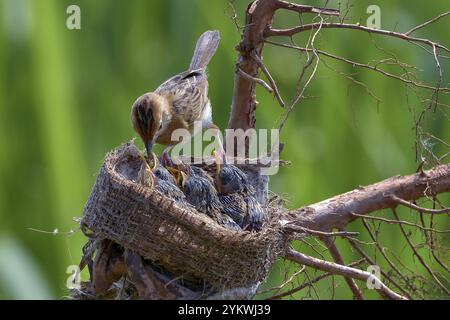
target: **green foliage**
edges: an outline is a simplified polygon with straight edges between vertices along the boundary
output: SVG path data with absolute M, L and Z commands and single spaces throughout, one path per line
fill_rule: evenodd
M 0 234 L 6 234 L 0 238 L 0 298 L 60 298 L 66 295 L 66 266 L 78 263 L 85 238 L 78 231 L 72 236 L 46 234 L 27 229 L 68 231 L 77 227 L 72 217 L 80 217 L 105 152 L 136 136 L 129 121 L 130 107 L 137 96 L 154 88 L 164 80 L 188 66 L 197 36 L 207 29 L 219 29 L 222 35 L 221 45 L 209 68 L 211 96 L 215 121 L 222 128 L 226 127 L 230 108 L 236 53 L 234 48 L 241 38 L 230 16 L 234 13 L 228 1 L 174 0 L 146 1 L 80 0 L 0 0 L 0 199 Z M 414 172 L 418 165 L 415 158 L 414 111 L 419 112 L 422 106 L 402 84 L 373 73 L 354 69 L 350 66 L 326 60 L 328 66 L 347 73 L 358 72 L 354 78 L 365 83 L 381 101 L 380 105 L 364 89 L 321 64 L 315 81 L 306 93 L 309 98 L 296 107 L 283 131 L 282 139 L 287 145 L 282 157 L 292 161 L 292 165 L 283 169 L 271 181 L 272 191 L 288 196 L 292 208 L 310 203 L 398 174 Z M 436 70 L 431 56 L 418 47 L 404 42 L 350 30 L 324 30 L 316 43 L 320 48 L 362 62 L 378 58 L 383 54 L 372 43 L 395 53 L 400 59 L 419 66 L 421 78 L 434 85 L 436 79 Z M 377 4 L 381 7 L 382 28 L 405 30 L 449 9 L 444 1 L 413 1 L 405 8 L 400 0 L 355 1 L 350 21 L 365 23 L 367 5 Z M 297 52 L 267 45 L 264 58 L 285 97 L 292 97 L 303 60 Z M 272 128 L 283 111 L 272 96 L 258 87 L 257 127 Z M 424 129 L 446 141 L 450 140 L 448 118 L 438 111 L 429 113 L 424 122 Z M 383 245 L 401 253 L 405 244 L 396 225 L 383 232 Z M 82 30 L 66 30 L 66 7 L 75 3 L 81 7 Z M 448 39 L 448 22 L 442 21 L 431 27 L 420 31 L 417 35 L 441 41 Z M 299 25 L 298 15 L 283 12 L 275 21 L 276 27 Z M 352 294 L 342 281 L 336 277 L 335 297 L 349 299 Z M 276 264 L 267 286 L 279 283 L 284 276 L 284 264 Z M 234 0 L 234 5 L 242 26 L 247 0 Z M 317 287 L 321 298 L 331 298 L 330 279 Z M 412 269 L 420 267 L 409 253 L 403 262 Z M 346 261 L 357 260 L 357 255 L 348 250 L 343 252 Z M 360 223 L 349 228 L 362 231 Z M 405 209 L 402 214 L 411 217 L 411 213 Z M 310 248 L 304 247 L 304 252 L 313 253 Z M 442 61 L 444 71 L 449 61 Z

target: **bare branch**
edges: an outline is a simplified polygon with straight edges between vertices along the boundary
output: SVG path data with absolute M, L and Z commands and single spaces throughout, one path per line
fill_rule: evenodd
M 259 84 L 270 93 L 272 94 L 274 92 L 272 88 L 263 80 L 259 78 L 255 77 L 253 77 L 249 75 L 240 69 L 237 70 L 238 74 L 251 81 L 253 81 Z
M 332 9 L 315 7 L 306 5 L 302 5 L 279 0 L 281 1 L 277 1 L 277 9 L 284 9 L 300 13 L 312 13 L 325 15 L 338 16 L 340 15 L 340 11 L 336 9 Z
M 374 241 L 376 247 L 386 261 L 392 269 L 393 270 L 401 277 L 405 284 L 414 293 L 420 294 L 416 288 L 410 283 L 409 283 L 408 279 L 400 270 L 395 264 L 387 255 L 385 251 L 385 249 L 381 244 L 377 237 L 370 228 L 369 224 L 364 220 L 366 219 L 362 219 L 363 224 L 372 240 Z M 423 298 L 423 296 L 420 297 Z
M 336 196 L 318 203 L 297 209 L 290 212 L 290 221 L 297 221 L 298 224 L 311 229 L 328 231 L 334 228 L 344 229 L 347 224 L 355 218 L 354 214 L 365 214 L 387 208 L 395 208 L 399 203 L 393 199 L 392 194 L 401 199 L 414 200 L 426 196 L 432 196 L 441 193 L 450 192 L 450 164 L 435 166 L 433 169 L 407 176 L 396 176 L 372 185 L 360 188 L 341 195 Z
M 394 195 L 392 195 L 391 198 L 396 202 L 409 208 L 422 212 L 434 214 L 443 214 L 448 213 L 450 212 L 450 208 L 439 209 L 437 210 L 420 207 L 410 202 L 404 200 Z
M 358 236 L 360 234 L 357 232 L 340 231 L 336 232 L 327 232 L 316 230 L 309 229 L 296 224 L 295 222 L 293 223 L 291 222 L 284 225 L 284 229 L 287 230 L 309 234 L 319 236 L 339 236 L 347 238 L 350 237 Z
M 324 237 L 323 240 L 325 244 L 328 248 L 333 259 L 337 264 L 341 265 L 345 265 L 343 258 L 335 244 L 332 239 L 333 238 L 328 237 Z M 363 300 L 364 298 L 361 292 L 356 283 L 352 278 L 348 277 L 344 277 L 348 285 L 354 296 L 357 300 Z
M 332 273 L 325 273 L 307 282 L 305 282 L 298 286 L 288 291 L 267 298 L 267 300 L 277 300 L 287 296 L 293 295 L 295 293 L 300 291 L 305 288 L 312 286 L 313 284 L 318 282 L 326 278 L 335 275 Z M 354 267 L 359 265 L 366 261 L 364 260 L 366 259 L 361 259 L 359 260 L 354 262 L 348 265 L 348 267 Z
M 285 258 L 289 260 L 297 262 L 303 265 L 306 265 L 314 268 L 320 270 L 340 275 L 345 276 L 364 281 L 371 279 L 375 280 L 378 285 L 379 289 L 376 290 L 382 295 L 390 299 L 397 300 L 407 300 L 406 298 L 394 292 L 381 282 L 378 278 L 374 277 L 371 273 L 346 266 L 315 258 L 296 251 L 291 248 L 285 253 Z
M 445 46 L 427 39 L 423 38 L 412 37 L 403 33 L 398 32 L 372 28 L 360 25 L 361 24 L 353 24 L 341 23 L 327 22 L 322 24 L 321 28 L 327 29 L 329 28 L 348 29 L 352 29 L 387 36 L 393 37 L 408 41 L 414 43 L 419 43 L 425 44 L 431 47 L 435 46 L 447 52 L 450 52 L 450 49 L 446 48 Z M 290 37 L 296 34 L 313 29 L 317 29 L 321 25 L 318 23 L 312 23 L 308 24 L 299 26 L 293 28 L 285 29 L 268 29 L 264 32 L 266 37 L 275 36 L 288 36 Z
M 270 82 L 274 92 L 276 98 L 281 106 L 281 107 L 285 107 L 285 103 L 281 96 L 275 81 L 271 75 L 269 71 L 259 56 L 253 52 L 252 51 L 251 55 L 254 60 L 258 63 L 258 65 L 266 76 L 269 81 Z
M 438 88 L 411 80 L 402 77 L 388 72 L 375 66 L 370 65 L 353 61 L 337 55 L 332 54 L 322 50 L 316 49 L 305 48 L 292 45 L 279 43 L 268 40 L 266 40 L 266 44 L 267 43 L 278 46 L 292 49 L 304 52 L 314 51 L 323 56 L 344 62 L 353 66 L 367 69 L 377 72 L 383 75 L 403 82 L 410 85 L 420 88 L 431 90 L 437 90 L 445 92 L 450 92 L 450 88 L 445 87 L 441 88 Z
M 433 270 L 430 268 L 423 258 L 418 252 L 414 245 L 411 241 L 405 230 L 401 224 L 399 226 L 403 235 L 414 254 L 419 260 L 420 262 L 432 277 L 437 285 L 449 296 L 450 296 L 450 290 L 447 289 L 441 282 L 437 277 Z M 395 217 L 398 221 L 400 220 L 397 212 L 396 211 L 393 207 L 392 211 Z
M 305 271 L 306 267 L 307 266 L 302 266 L 299 270 L 291 275 L 285 282 L 278 286 L 267 289 L 268 290 L 259 291 L 258 294 L 263 294 L 268 292 L 277 291 L 279 292 L 281 290 L 289 284 L 293 282 L 292 281 L 296 279 L 296 277 Z
M 437 230 L 433 228 L 427 228 L 411 222 L 400 220 L 401 221 L 388 219 L 385 218 L 372 216 L 368 215 L 357 214 L 351 213 L 356 217 L 367 219 L 376 220 L 384 222 L 391 224 L 401 224 L 410 226 L 418 228 L 422 230 L 427 231 L 439 233 L 450 233 L 450 230 Z
M 260 0 L 252 2 L 247 8 L 245 24 L 242 36 L 242 41 L 237 47 L 239 54 L 238 60 L 236 64 L 236 70 L 241 70 L 252 77 L 258 77 L 259 65 L 250 55 L 254 50 L 258 56 L 261 56 L 264 43 L 264 31 L 271 23 L 276 10 L 276 0 Z M 228 125 L 229 129 L 241 129 L 246 130 L 255 126 L 256 94 L 255 82 L 249 80 L 237 72 L 235 75 L 231 112 Z
M 360 247 L 354 239 L 348 239 L 348 240 L 350 244 L 370 265 L 376 265 L 377 263 Z M 404 294 L 407 298 L 412 300 L 413 299 L 409 293 L 399 284 L 394 280 L 392 276 L 388 274 L 384 271 L 381 268 L 380 271 L 384 278 L 388 280 L 390 284 L 391 283 Z
M 419 25 L 413 28 L 406 32 L 405 31 L 405 35 L 409 35 L 414 32 L 428 25 L 433 23 L 438 20 L 450 14 L 450 11 L 443 13 L 437 16 L 430 20 L 426 21 L 426 22 Z

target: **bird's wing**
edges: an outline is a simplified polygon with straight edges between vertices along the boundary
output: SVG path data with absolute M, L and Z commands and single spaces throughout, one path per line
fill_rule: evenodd
M 171 101 L 173 112 L 186 121 L 190 125 L 201 117 L 202 111 L 207 104 L 208 84 L 206 74 L 202 69 L 186 71 L 171 78 L 159 86 L 154 92 L 167 96 L 170 102 Z

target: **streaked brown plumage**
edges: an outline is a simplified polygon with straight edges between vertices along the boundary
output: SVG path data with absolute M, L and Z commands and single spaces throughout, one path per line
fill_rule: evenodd
M 206 31 L 198 40 L 189 69 L 171 78 L 162 84 L 153 92 L 149 92 L 138 98 L 132 107 L 131 117 L 134 128 L 144 142 L 148 155 L 151 155 L 153 144 L 157 143 L 170 146 L 175 145 L 179 141 L 172 141 L 171 136 L 173 131 L 180 128 L 188 130 L 192 134 L 194 130 L 194 121 L 201 121 L 203 128 L 217 128 L 212 121 L 212 113 L 208 95 L 208 82 L 206 72 L 206 67 L 217 49 L 220 39 L 219 31 Z

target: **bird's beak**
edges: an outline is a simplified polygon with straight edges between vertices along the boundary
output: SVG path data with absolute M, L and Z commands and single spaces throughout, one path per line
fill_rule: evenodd
M 145 144 L 147 155 L 148 159 L 151 159 L 153 157 L 152 152 L 153 145 L 153 141 L 147 141 Z
M 184 189 L 185 183 L 188 179 L 188 175 L 186 174 L 182 171 L 180 171 L 180 185 L 183 191 Z
M 218 177 L 221 168 L 220 165 L 220 160 L 221 160 L 219 155 L 217 151 L 214 150 L 213 152 L 213 156 L 215 160 L 216 166 L 216 173 Z
M 217 191 L 220 193 L 222 192 L 221 183 L 220 184 L 219 174 L 221 169 L 220 160 L 220 156 L 217 151 L 214 150 L 213 152 L 213 156 L 215 160 L 216 166 L 216 175 L 217 179 L 216 180 Z
M 152 172 L 155 171 L 159 163 L 158 159 L 154 152 L 152 152 L 153 162 L 153 167 L 152 165 L 151 170 Z

